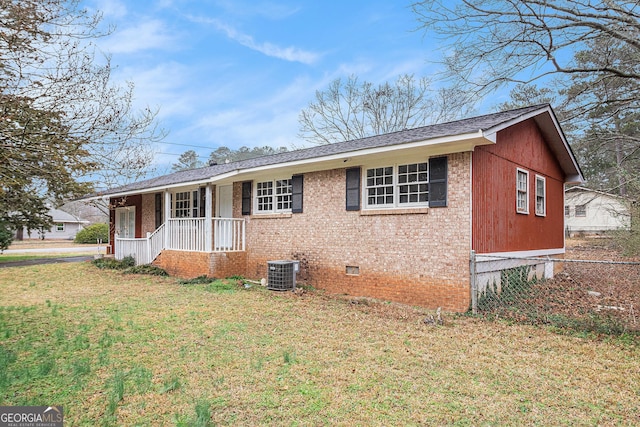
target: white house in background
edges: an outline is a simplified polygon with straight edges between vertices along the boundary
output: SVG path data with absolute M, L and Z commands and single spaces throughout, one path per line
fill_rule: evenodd
M 569 235 L 580 233 L 587 234 L 600 234 L 615 230 L 629 228 L 631 221 L 629 206 L 630 201 L 622 197 L 578 186 L 565 190 L 565 227 Z
M 51 208 L 48 213 L 53 219 L 53 224 L 51 229 L 42 231 L 32 230 L 30 236 L 26 229 L 20 230 L 16 235 L 16 240 L 21 240 L 25 238 L 38 239 L 74 239 L 77 233 L 90 223 L 90 221 L 78 218 L 68 213 L 58 209 Z

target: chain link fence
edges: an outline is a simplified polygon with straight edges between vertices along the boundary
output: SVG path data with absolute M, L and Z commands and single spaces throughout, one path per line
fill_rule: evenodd
M 550 258 L 521 258 L 480 255 L 471 253 L 472 310 L 474 314 L 495 318 L 503 318 L 526 323 L 556 326 L 580 331 L 611 334 L 640 333 L 640 262 L 566 259 Z

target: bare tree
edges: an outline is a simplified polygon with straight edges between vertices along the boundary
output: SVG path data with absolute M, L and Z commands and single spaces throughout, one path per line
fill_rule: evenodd
M 341 79 L 334 80 L 325 91 L 316 91 L 315 100 L 299 114 L 300 137 L 316 144 L 325 144 L 361 138 L 439 122 L 458 117 L 470 108 L 463 92 L 443 89 L 432 96 L 429 80 L 425 78 L 415 79 L 413 75 L 400 75 L 394 83 L 385 82 L 377 86 L 367 81 L 360 83 L 356 76 L 351 76 L 345 81 Z
M 537 104 L 554 104 L 558 96 L 558 92 L 557 92 L 545 87 L 540 88 L 532 84 L 528 85 L 522 84 L 517 84 L 510 92 L 510 100 L 499 104 L 497 107 L 497 111 L 503 111 L 525 107 Z
M 640 195 L 640 127 L 640 81 L 600 72 L 587 72 L 573 74 L 567 84 L 567 88 L 562 92 L 565 97 L 563 108 L 568 114 L 567 120 L 583 131 L 576 136 L 576 150 L 587 159 L 587 177 L 592 187 L 618 193 L 622 196 L 632 195 L 636 197 Z M 615 39 L 603 37 L 589 41 L 584 49 L 575 53 L 574 61 L 577 65 L 592 69 L 602 67 L 609 63 L 627 64 L 629 68 L 640 67 L 640 53 L 630 49 L 628 45 Z
M 92 15 L 80 6 L 80 0 L 0 0 L 0 142 L 0 222 L 9 223 L 15 228 L 24 225 L 31 229 L 47 224 L 46 201 L 58 204 L 69 198 L 81 195 L 91 188 L 90 181 L 106 186 L 137 179 L 148 170 L 153 153 L 151 144 L 164 136 L 156 127 L 155 112 L 150 110 L 134 111 L 132 105 L 133 85 L 119 86 L 112 84 L 110 57 L 98 55 L 94 40 L 111 31 L 100 32 L 101 14 Z
M 637 1 L 605 0 L 588 1 L 580 0 L 463 0 L 452 2 L 445 0 L 426 0 L 414 4 L 413 9 L 426 33 L 441 36 L 441 49 L 447 53 L 445 60 L 449 74 L 485 93 L 507 82 L 529 83 L 549 75 L 562 74 L 598 73 L 640 81 L 640 70 L 637 59 L 640 52 L 640 12 Z M 593 66 L 573 62 L 573 53 L 590 42 L 604 37 L 615 40 L 626 47 L 634 56 L 625 61 L 618 58 Z
M 415 3 L 413 7 L 426 33 L 443 36 L 442 48 L 445 52 L 446 75 L 481 97 L 507 83 L 550 85 L 550 81 L 558 87 L 558 108 L 562 113 L 563 127 L 570 132 L 575 150 L 584 166 L 587 180 L 596 188 L 625 195 L 630 189 L 640 187 L 640 134 L 637 124 L 640 108 L 640 9 L 637 1 L 609 0 L 461 0 L 453 3 L 442 0 L 429 0 Z
M 80 7 L 78 0 L 0 0 L 1 10 L 0 59 L 3 65 L 0 69 L 0 90 L 2 94 L 30 100 L 33 106 L 44 111 L 56 111 L 62 114 L 70 135 L 84 140 L 91 159 L 98 166 L 93 175 L 103 185 L 111 185 L 137 179 L 147 171 L 153 156 L 152 144 L 164 136 L 157 128 L 156 112 L 149 109 L 134 111 L 132 106 L 133 84 L 129 83 L 125 86 L 114 85 L 111 81 L 110 57 L 97 54 L 93 41 L 107 34 L 110 30 L 100 31 L 101 17 L 100 13 L 92 15 Z
M 251 148 L 243 146 L 235 150 L 224 146 L 219 147 L 210 154 L 208 161 L 210 165 L 215 164 L 221 164 L 271 155 L 286 152 L 288 151 L 287 147 L 282 146 L 276 148 L 268 146 L 256 147 Z

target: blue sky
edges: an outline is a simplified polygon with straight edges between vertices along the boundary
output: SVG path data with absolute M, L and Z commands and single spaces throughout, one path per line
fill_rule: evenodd
M 270 1 L 228 0 L 190 1 L 184 0 L 85 0 L 85 5 L 103 11 L 105 23 L 116 25 L 115 33 L 98 41 L 100 49 L 112 55 L 113 80 L 134 82 L 137 107 L 159 108 L 159 124 L 169 132 L 164 144 L 158 144 L 156 159 L 160 170 L 176 161 L 180 153 L 193 148 L 204 161 L 211 151 L 222 145 L 236 149 L 242 146 L 301 146 L 303 142 L 298 137 L 298 113 L 314 99 L 315 91 L 325 89 L 332 80 L 355 74 L 361 79 L 377 83 L 395 80 L 399 74 L 412 73 L 417 77 L 434 75 L 438 68 L 433 62 L 437 54 L 422 32 L 415 30 L 418 24 L 409 2 L 381 0 L 333 1 L 278 0 Z

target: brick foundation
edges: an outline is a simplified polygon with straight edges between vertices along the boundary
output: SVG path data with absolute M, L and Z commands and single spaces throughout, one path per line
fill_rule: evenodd
M 246 263 L 246 252 L 213 253 L 164 250 L 156 259 L 153 264 L 165 270 L 169 275 L 184 278 L 192 278 L 204 275 L 211 277 L 221 278 L 244 274 Z

